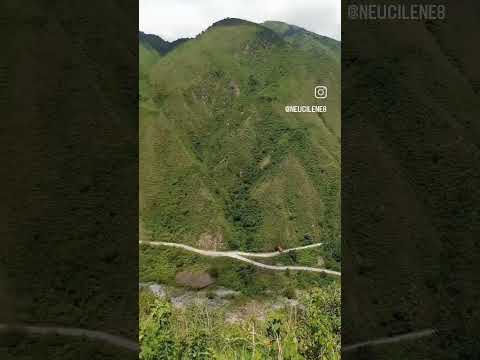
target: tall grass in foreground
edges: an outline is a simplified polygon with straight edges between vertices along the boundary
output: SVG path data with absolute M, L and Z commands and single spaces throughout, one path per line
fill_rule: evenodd
M 140 328 L 141 360 L 189 360 L 194 359 L 245 360 L 273 359 L 290 360 L 340 360 L 340 332 L 341 328 L 340 301 L 340 290 L 338 286 L 332 285 L 322 289 L 318 288 L 301 297 L 299 306 L 282 309 L 270 313 L 264 321 L 251 318 L 243 319 L 233 323 L 225 323 L 225 313 L 221 311 L 213 311 L 205 305 L 195 305 L 185 309 L 175 309 L 167 300 L 155 298 L 151 293 L 142 292 L 140 298 Z

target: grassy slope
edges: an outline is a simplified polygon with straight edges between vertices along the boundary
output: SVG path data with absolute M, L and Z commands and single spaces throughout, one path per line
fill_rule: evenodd
M 220 235 L 226 248 L 271 249 L 277 244 L 288 246 L 301 244 L 306 233 L 315 240 L 339 244 L 339 168 L 340 162 L 339 65 L 329 57 L 318 57 L 312 52 L 298 50 L 264 27 L 251 23 L 243 22 L 235 25 L 217 25 L 161 58 L 152 66 L 150 60 L 142 62 L 149 76 L 140 89 L 140 143 L 141 223 L 143 236 L 198 245 L 198 239 L 204 233 Z M 313 88 L 318 82 L 329 86 L 328 113 L 323 116 L 312 114 L 285 114 L 283 107 L 287 104 L 314 104 Z

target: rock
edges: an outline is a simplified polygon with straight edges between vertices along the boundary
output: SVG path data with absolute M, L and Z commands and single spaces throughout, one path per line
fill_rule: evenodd
M 155 284 L 153 284 L 149 286 L 150 291 L 156 296 L 162 298 L 166 296 L 166 292 L 164 287 L 161 285 Z
M 233 80 L 231 80 L 229 84 L 229 89 L 232 96 L 238 97 L 240 94 L 240 88 L 238 84 Z
M 215 281 L 211 276 L 211 275 L 206 272 L 195 272 L 183 271 L 176 274 L 175 280 L 177 284 L 195 289 L 201 289 L 213 284 Z
M 220 298 L 224 298 L 226 297 L 231 298 L 240 295 L 240 292 L 225 288 L 219 288 L 214 291 L 214 293 L 215 295 Z
M 183 294 L 178 296 L 173 297 L 172 296 L 170 300 L 172 304 L 175 308 L 185 308 L 191 306 L 195 303 L 197 299 L 197 295 L 192 293 L 193 292 L 187 292 Z
M 164 285 L 162 285 L 154 283 L 139 283 L 139 289 L 147 289 L 152 292 L 155 296 L 163 298 L 166 297 L 166 289 Z
M 324 257 L 319 256 L 317 262 L 317 266 L 319 267 L 323 267 L 325 266 L 325 262 L 323 258 Z

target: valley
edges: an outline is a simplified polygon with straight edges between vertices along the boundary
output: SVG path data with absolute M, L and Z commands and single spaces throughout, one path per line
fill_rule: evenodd
M 324 353 L 323 359 L 337 359 L 340 355 L 340 272 L 341 265 L 340 210 L 341 127 L 340 114 L 340 42 L 292 25 L 278 22 L 255 23 L 239 19 L 226 18 L 212 25 L 194 38 L 168 42 L 155 35 L 139 33 L 140 220 L 140 339 L 142 360 L 166 350 L 165 358 L 210 358 L 229 359 L 265 359 L 274 358 L 309 359 Z M 309 103 L 329 110 L 321 113 L 285 112 L 286 105 Z M 328 86 L 328 98 L 315 99 L 317 85 Z

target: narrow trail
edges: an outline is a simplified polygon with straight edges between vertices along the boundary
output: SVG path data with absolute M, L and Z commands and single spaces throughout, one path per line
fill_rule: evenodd
M 198 249 L 187 245 L 177 243 L 145 241 L 139 241 L 139 244 L 161 247 L 160 246 L 179 248 L 205 256 L 214 257 L 227 257 L 248 263 L 261 268 L 278 271 L 300 271 L 324 273 L 340 277 L 342 273 L 327 269 L 302 266 L 277 266 L 264 264 L 250 259 L 247 257 L 254 257 L 267 258 L 281 255 L 288 252 L 320 246 L 321 244 L 315 244 L 294 248 L 283 250 L 282 252 L 254 253 L 234 251 L 215 251 Z
M 437 330 L 431 329 L 426 329 L 417 331 L 400 335 L 389 337 L 380 338 L 368 341 L 361 342 L 354 344 L 350 345 L 346 345 L 342 347 L 342 352 L 346 352 L 356 350 L 356 349 L 368 346 L 373 346 L 377 345 L 394 343 L 406 341 L 413 340 L 434 335 Z
M 126 349 L 130 351 L 138 351 L 139 347 L 138 343 L 129 339 L 120 336 L 114 335 L 104 332 L 79 328 L 74 328 L 58 326 L 42 326 L 22 325 L 0 324 L 0 333 L 13 333 L 15 332 L 26 333 L 34 335 L 58 335 L 76 337 L 83 337 L 108 343 L 114 346 Z

